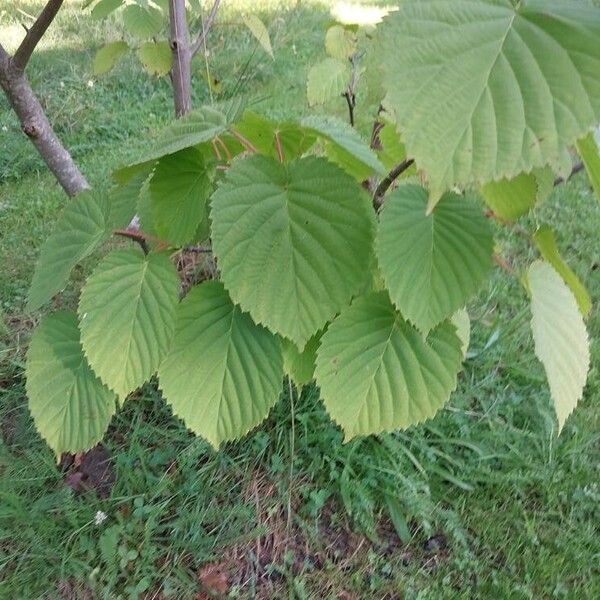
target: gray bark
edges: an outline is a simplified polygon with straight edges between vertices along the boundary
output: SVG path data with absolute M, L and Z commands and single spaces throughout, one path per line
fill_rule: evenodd
M 175 116 L 180 117 L 188 113 L 192 109 L 191 86 L 191 63 L 192 57 L 185 5 L 185 0 L 169 0 L 170 32 L 170 42 L 172 53 L 172 63 L 171 76 L 174 98 Z

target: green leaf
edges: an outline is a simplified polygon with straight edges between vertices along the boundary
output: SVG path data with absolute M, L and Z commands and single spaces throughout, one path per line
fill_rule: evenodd
M 236 124 L 235 129 L 254 145 L 260 153 L 273 158 L 278 158 L 277 141 L 278 138 L 284 160 L 288 162 L 300 157 L 305 152 L 315 143 L 316 137 L 301 126 L 295 123 L 283 122 L 276 122 L 268 119 L 251 111 L 246 111 L 242 120 Z
M 471 329 L 470 317 L 466 309 L 463 308 L 458 311 L 452 316 L 450 320 L 452 324 L 455 327 L 457 335 L 461 341 L 461 349 L 463 358 L 465 358 L 470 345 Z
M 333 419 L 343 428 L 346 440 L 356 436 L 386 432 L 408 427 L 433 417 L 446 402 L 455 388 L 462 360 L 461 343 L 452 325 L 445 323 L 437 328 L 425 339 L 422 334 L 406 322 L 394 308 L 385 292 L 378 292 L 358 299 L 335 320 L 323 336 L 317 355 L 316 377 L 326 408 Z
M 168 42 L 146 42 L 141 45 L 136 53 L 145 70 L 152 75 L 163 76 L 170 72 L 172 63 L 172 53 Z
M 301 352 L 294 343 L 282 337 L 281 345 L 283 356 L 284 371 L 293 381 L 300 388 L 312 381 L 314 377 L 315 364 L 316 360 L 316 353 L 320 343 L 322 333 L 318 333 L 309 340 Z
M 159 254 L 146 255 L 134 248 L 114 251 L 107 255 L 88 279 L 82 291 L 78 311 L 80 320 L 81 338 L 83 349 L 90 365 L 106 385 L 122 399 L 149 379 L 155 372 L 168 350 L 174 327 L 175 311 L 178 300 L 179 279 L 174 267 L 167 256 Z
M 365 283 L 372 255 L 373 215 L 369 200 L 357 183 L 337 167 L 321 158 L 309 157 L 284 165 L 262 156 L 254 156 L 246 160 L 236 160 L 212 199 L 212 238 L 223 281 L 234 301 L 250 313 L 255 321 L 292 340 L 300 348 L 340 310 Z
M 92 252 L 108 235 L 107 227 L 108 205 L 104 197 L 90 192 L 84 192 L 69 202 L 61 214 L 53 231 L 42 247 L 35 269 L 28 297 L 27 311 L 37 310 L 66 286 L 72 268 Z
M 589 133 L 586 137 L 577 142 L 577 149 L 584 164 L 591 183 L 598 199 L 600 200 L 600 154 L 598 144 L 593 133 Z
M 427 191 L 417 185 L 403 185 L 387 197 L 382 212 L 376 242 L 376 250 L 381 270 L 392 300 L 405 317 L 418 328 L 426 332 L 461 308 L 476 293 L 488 276 L 492 262 L 493 239 L 489 225 L 476 204 L 469 199 L 453 193 L 447 193 L 431 214 L 426 215 Z
M 600 121 L 600 11 L 583 3 L 563 0 L 453 0 L 404 0 L 397 11 L 387 16 L 380 30 L 381 57 L 391 57 L 383 63 L 384 83 L 388 94 L 385 104 L 394 111 L 408 153 L 429 179 L 432 204 L 454 185 L 480 184 L 504 178 L 510 178 L 548 164 L 558 171 L 568 156 L 568 148 Z
M 95 55 L 93 67 L 93 73 L 96 75 L 101 75 L 106 73 L 113 69 L 129 48 L 125 42 L 121 41 L 117 41 L 106 45 L 99 49 Z
M 312 116 L 303 118 L 300 122 L 303 127 L 326 141 L 325 152 L 330 159 L 359 181 L 363 181 L 375 173 L 382 175 L 386 173 L 385 167 L 379 160 L 374 152 L 360 136 L 356 130 L 343 121 L 331 117 Z
M 125 28 L 132 36 L 142 39 L 148 39 L 157 35 L 160 31 L 163 25 L 163 14 L 160 10 L 151 6 L 143 7 L 136 4 L 130 4 L 123 10 L 123 20 Z
M 536 179 L 537 187 L 537 203 L 545 202 L 551 195 L 554 189 L 555 176 L 553 170 L 549 167 L 543 167 L 545 168 L 534 169 L 533 173 Z
M 252 34 L 257 40 L 263 49 L 274 59 L 274 56 L 270 38 L 267 28 L 261 20 L 255 15 L 249 14 L 244 19 L 244 23 L 248 28 Z
M 350 76 L 350 70 L 349 65 L 339 60 L 332 58 L 327 58 L 322 61 L 311 68 L 308 74 L 307 89 L 307 95 L 308 101 L 311 106 L 322 104 L 333 98 L 341 95 L 345 90 L 348 84 Z
M 155 228 L 153 215 L 152 214 L 152 207 L 151 196 L 149 188 L 149 180 L 146 180 L 140 189 L 136 208 L 136 212 L 139 223 L 139 228 L 145 233 L 153 237 L 157 238 L 158 234 Z
M 197 110 L 192 111 L 184 117 L 176 120 L 163 131 L 156 141 L 152 142 L 153 149 L 146 154 L 140 163 L 158 159 L 164 156 L 175 153 L 186 148 L 212 141 L 216 137 L 225 132 L 229 122 L 227 117 L 222 111 L 209 106 L 205 106 Z
M 592 301 L 588 292 L 577 276 L 563 259 L 559 252 L 554 233 L 548 225 L 543 225 L 537 231 L 534 236 L 535 243 L 544 259 L 553 267 L 570 289 L 574 295 L 580 310 L 582 314 L 585 318 L 589 317 L 592 306 Z
M 357 43 L 356 36 L 353 32 L 339 25 L 334 25 L 327 30 L 325 38 L 325 47 L 327 52 L 331 57 L 342 61 L 347 60 L 356 52 L 356 47 Z
M 407 159 L 406 153 L 406 149 L 393 123 L 387 123 L 384 124 L 379 133 L 379 137 L 382 147 L 379 157 L 386 169 L 391 170 L 403 161 Z M 406 171 L 402 176 L 406 176 Z M 412 170 L 414 171 L 414 166 Z
M 137 211 L 137 206 L 141 191 L 153 170 L 155 165 L 155 161 L 148 162 L 120 169 L 113 173 L 113 179 L 118 183 L 110 189 L 109 198 L 110 209 L 108 221 L 110 229 L 122 229 L 127 227 L 131 222 Z
M 115 395 L 102 384 L 87 364 L 81 348 L 76 316 L 68 312 L 58 312 L 46 317 L 33 333 L 27 354 L 26 383 L 29 406 L 36 428 L 58 457 L 64 452 L 76 453 L 90 449 L 101 440 L 115 411 Z
M 547 376 L 558 420 L 559 432 L 582 396 L 586 381 L 590 363 L 589 340 L 583 319 L 574 296 L 558 274 L 549 264 L 542 261 L 537 261 L 530 266 L 528 273 L 528 283 L 531 296 L 532 321 L 531 323 L 537 356 L 544 366 Z
M 528 213 L 535 204 L 538 190 L 536 178 L 533 173 L 522 173 L 512 180 L 504 179 L 486 184 L 481 189 L 482 194 L 486 203 L 495 214 L 502 219 L 512 222 L 524 215 Z
M 176 245 L 181 246 L 194 241 L 194 236 L 203 219 L 207 219 L 206 204 L 212 190 L 214 168 L 206 163 L 201 152 L 196 148 L 188 148 L 160 159 L 150 182 L 151 210 L 156 230 L 160 237 L 165 239 Z
M 223 441 L 239 438 L 265 419 L 279 397 L 283 374 L 282 357 L 278 338 L 262 327 L 254 324 L 250 316 L 234 305 L 220 282 L 209 282 L 193 288 L 178 308 L 176 332 L 171 350 L 159 369 L 160 387 L 173 410 L 193 432 L 204 437 L 216 448 Z
M 93 8 L 91 12 L 92 19 L 100 20 L 106 17 L 118 8 L 124 4 L 124 0 L 100 0 Z

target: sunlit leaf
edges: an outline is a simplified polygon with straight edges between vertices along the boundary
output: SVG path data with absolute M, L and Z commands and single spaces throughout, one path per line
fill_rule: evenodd
M 179 306 L 176 331 L 171 351 L 159 369 L 159 381 L 161 389 L 176 415 L 180 417 L 191 430 L 207 439 L 215 448 L 222 442 L 239 438 L 261 422 L 278 399 L 281 388 L 283 373 L 281 350 L 277 337 L 264 328 L 253 323 L 249 315 L 233 304 L 221 283 L 211 282 L 193 288 Z
M 64 452 L 76 453 L 90 449 L 101 440 L 115 411 L 116 403 L 115 394 L 105 387 L 89 367 L 81 349 L 76 314 L 67 312 L 58 312 L 46 317 L 33 333 L 27 354 L 26 383 L 29 406 L 36 428 L 58 457 Z
M 528 270 L 528 283 L 531 295 L 532 327 L 536 354 L 544 366 L 547 376 L 558 420 L 559 432 L 582 396 L 586 381 L 590 363 L 590 353 L 588 336 L 583 319 L 574 296 L 557 272 L 547 262 L 537 261 Z
M 446 403 L 455 387 L 462 360 L 461 342 L 451 324 L 445 322 L 429 334 L 427 339 L 403 319 L 390 302 L 386 292 L 380 292 L 358 299 L 333 322 L 323 336 L 317 355 L 316 378 L 325 405 L 330 415 L 343 429 L 347 440 L 355 436 L 403 429 L 432 417 Z
M 600 10 L 580 2 L 535 0 L 514 2 L 510 0 L 404 0 L 397 11 L 386 17 L 380 31 L 381 57 L 385 57 L 383 81 L 388 93 L 386 103 L 393 111 L 409 155 L 414 158 L 429 180 L 432 206 L 445 191 L 456 185 L 480 184 L 503 178 L 513 178 L 536 167 L 551 165 L 558 173 L 570 160 L 568 149 L 600 121 Z
M 451 316 L 459 309 L 476 293 L 488 276 L 492 262 L 493 240 L 489 224 L 475 203 L 468 198 L 448 192 L 430 215 L 426 215 L 427 191 L 419 186 L 411 185 L 402 185 L 386 198 L 381 217 L 376 243 L 376 251 L 381 271 L 389 291 L 391 299 L 406 319 L 425 332 Z
M 179 280 L 175 269 L 167 256 L 159 254 L 144 255 L 139 249 L 116 250 L 107 255 L 88 279 L 82 291 L 78 310 L 80 323 L 82 345 L 89 364 L 107 386 L 116 392 L 121 400 L 151 377 L 168 351 L 174 328 L 175 310 L 178 300 Z
M 255 321 L 292 340 L 300 348 L 339 311 L 364 284 L 371 260 L 373 217 L 369 201 L 357 183 L 337 167 L 324 159 L 313 157 L 300 159 L 289 164 L 281 164 L 264 156 L 254 156 L 246 160 L 236 160 L 212 198 L 212 239 L 223 281 L 233 300 L 250 313 Z
M 568 286 L 574 295 L 582 315 L 587 318 L 591 312 L 592 302 L 588 292 L 577 276 L 563 259 L 559 251 L 556 241 L 554 233 L 550 227 L 543 225 L 537 231 L 534 236 L 535 242 L 542 256 L 557 272 Z

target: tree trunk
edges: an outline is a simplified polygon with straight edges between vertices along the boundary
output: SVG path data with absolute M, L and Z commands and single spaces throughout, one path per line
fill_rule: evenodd
M 185 0 L 169 0 L 170 28 L 170 43 L 172 51 L 172 68 L 170 73 L 174 97 L 175 114 L 178 118 L 188 113 L 192 109 L 191 86 L 191 63 L 192 57 L 185 5 Z
M 62 187 L 69 196 L 73 196 L 90 187 L 82 173 L 78 169 L 69 153 L 60 142 L 48 120 L 43 108 L 34 93 L 25 74 L 25 69 L 37 45 L 56 16 L 64 0 L 48 0 L 33 25 L 28 29 L 23 40 L 12 57 L 8 53 L 0 43 L 0 84 L 19 120 L 23 131 L 30 139 Z
M 19 119 L 23 132 L 28 136 L 64 190 L 69 196 L 73 196 L 90 187 L 87 181 L 74 162 L 71 156 L 61 143 L 50 124 L 40 103 L 34 93 L 24 73 L 17 69 L 13 68 L 10 57 L 0 57 L 0 84 Z

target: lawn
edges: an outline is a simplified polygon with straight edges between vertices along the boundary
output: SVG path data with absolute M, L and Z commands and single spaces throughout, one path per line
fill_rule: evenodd
M 150 384 L 134 395 L 114 418 L 104 444 L 113 459 L 108 475 L 97 464 L 57 465 L 54 456 L 35 431 L 24 394 L 24 357 L 30 333 L 42 315 L 23 312 L 36 255 L 67 200 L 23 135 L 2 96 L 0 110 L 0 599 L 172 598 L 288 598 L 309 599 L 600 598 L 600 316 L 596 305 L 600 295 L 600 207 L 582 174 L 560 187 L 529 219 L 555 227 L 560 247 L 596 302 L 588 324 L 592 339 L 592 368 L 583 401 L 558 438 L 544 371 L 534 356 L 525 292 L 515 279 L 500 269 L 469 309 L 473 325 L 471 349 L 457 391 L 446 408 L 425 425 L 401 433 L 343 442 L 341 432 L 327 417 L 314 386 L 298 394 L 285 392 L 266 422 L 240 442 L 226 444 L 219 453 L 187 431 Z M 30 65 L 30 78 L 58 132 L 95 188 L 107 188 L 111 170 L 136 158 L 172 115 L 169 81 L 149 77 L 130 56 L 106 77 L 92 76 L 93 50 L 120 35 L 119 21 L 93 22 L 77 0 L 66 4 Z M 330 18 L 326 0 L 229 0 L 209 41 L 210 57 L 195 64 L 194 100 L 197 105 L 243 93 L 254 110 L 277 118 L 309 113 L 304 90 L 308 66 L 323 55 L 323 36 Z M 0 39 L 10 47 L 19 40 L 18 9 L 35 15 L 41 3 L 33 0 L 0 9 Z M 262 52 L 241 21 L 251 7 L 268 23 L 276 60 Z M 498 229 L 497 241 L 502 254 L 517 271 L 528 257 L 521 241 Z M 74 307 L 82 279 L 92 263 L 87 259 L 51 308 Z M 82 473 L 99 492 L 77 490 Z M 368 111 L 359 112 L 358 126 L 369 135 Z M 206 81 L 207 70 L 217 89 L 209 93 Z M 344 100 L 334 109 L 344 118 Z

